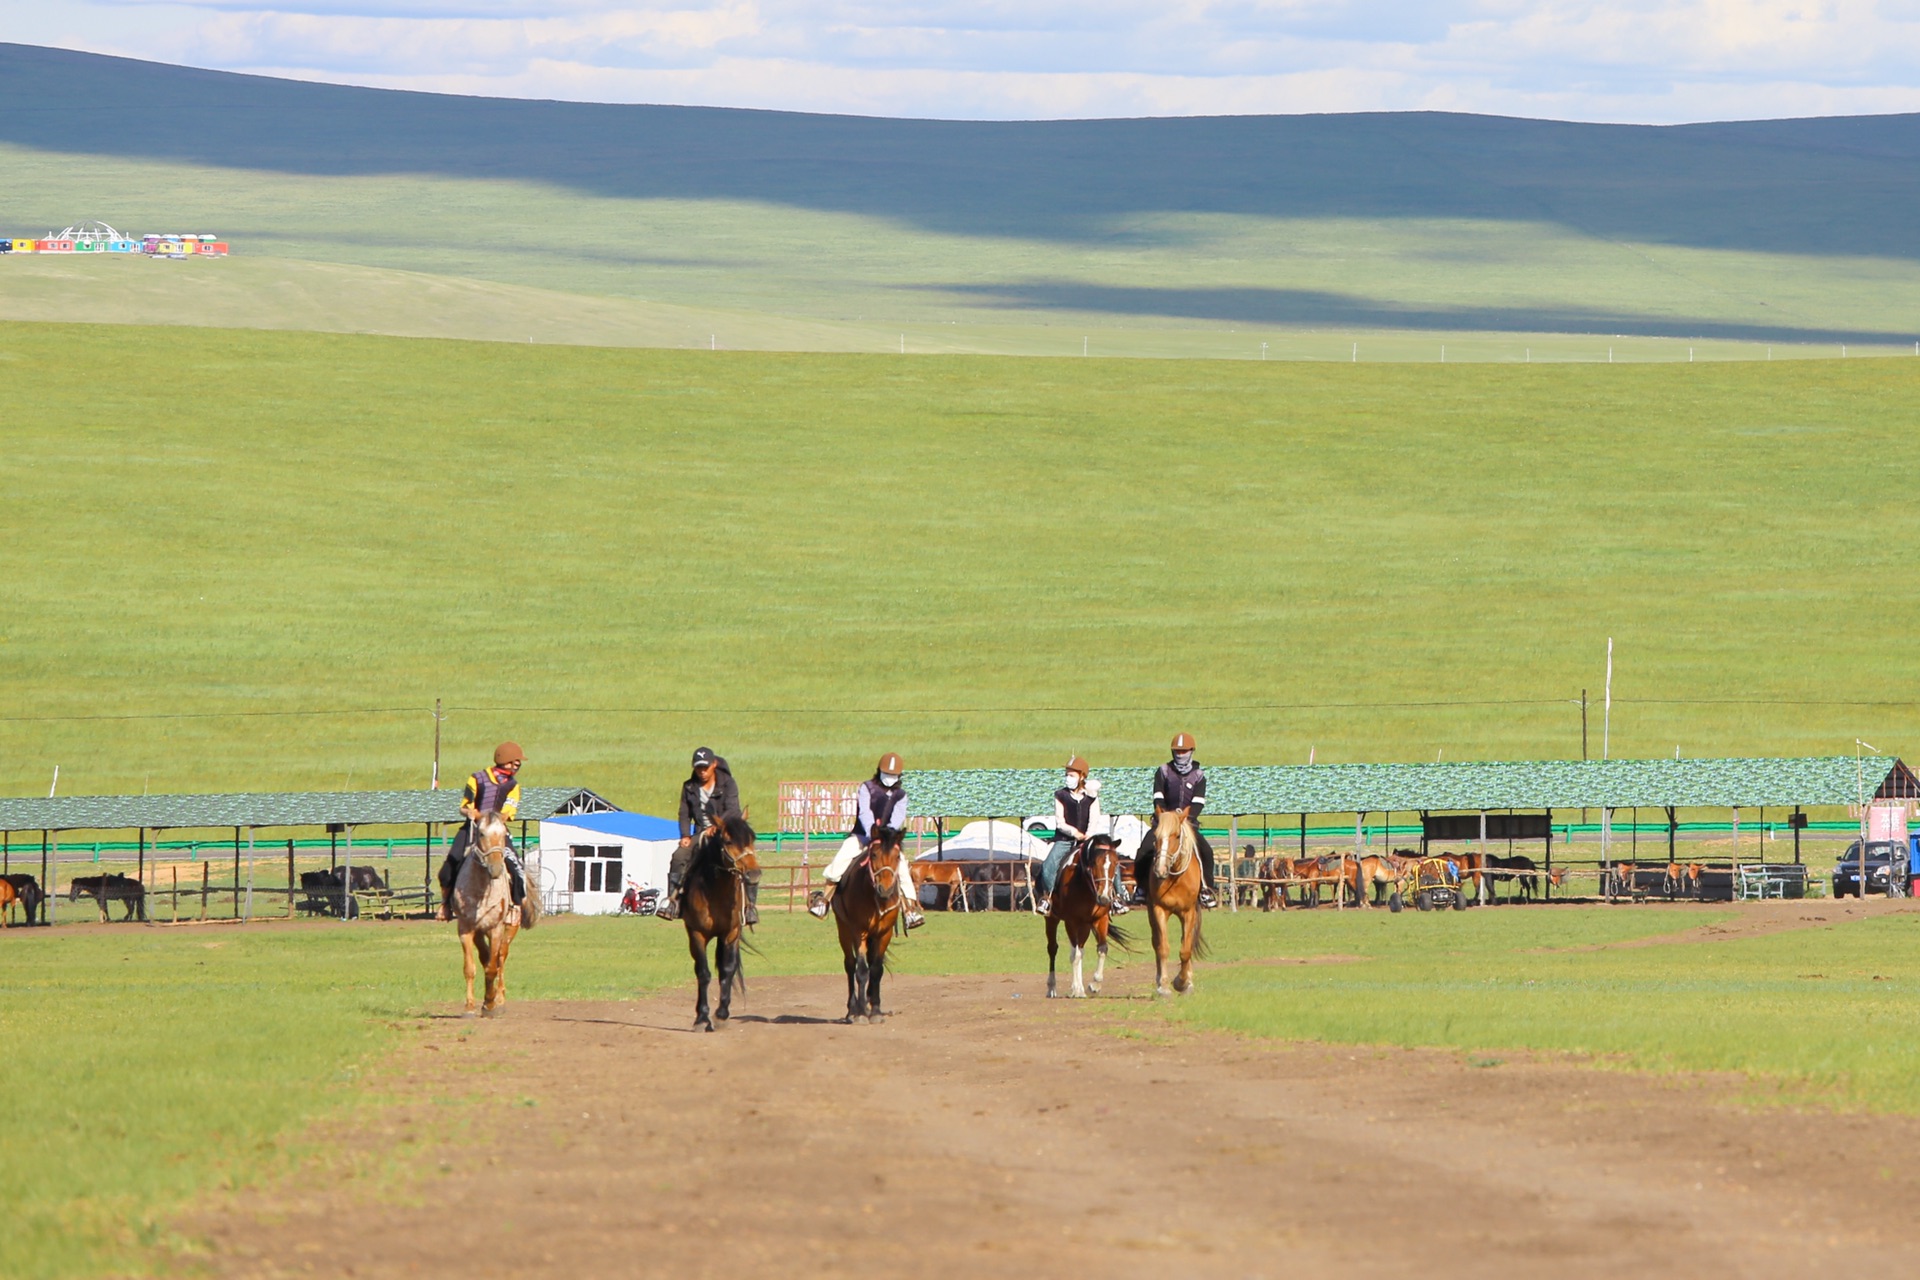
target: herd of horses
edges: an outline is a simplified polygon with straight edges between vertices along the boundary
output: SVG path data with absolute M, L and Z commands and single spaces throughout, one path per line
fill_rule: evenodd
M 1499 885 L 1512 883 L 1518 898 L 1529 902 L 1538 894 L 1542 877 L 1557 887 L 1567 876 L 1563 868 L 1544 873 L 1531 857 L 1458 852 L 1424 855 L 1408 848 L 1386 853 L 1343 853 L 1296 858 L 1276 856 L 1260 860 L 1254 887 L 1256 901 L 1263 911 L 1317 907 L 1327 900 L 1327 892 L 1339 904 L 1365 908 L 1385 905 L 1396 913 L 1409 903 L 1425 910 L 1443 896 L 1449 906 L 1464 907 L 1469 900 L 1499 902 Z

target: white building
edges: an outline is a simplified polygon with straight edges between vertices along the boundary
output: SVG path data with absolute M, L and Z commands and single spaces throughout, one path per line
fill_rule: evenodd
M 665 891 L 670 860 L 678 842 L 678 825 L 671 820 L 630 812 L 611 812 L 556 815 L 540 822 L 536 874 L 545 908 L 549 913 L 615 914 L 628 884 Z

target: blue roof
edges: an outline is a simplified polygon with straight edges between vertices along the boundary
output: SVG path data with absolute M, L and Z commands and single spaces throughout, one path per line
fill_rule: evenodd
M 676 821 L 633 812 L 617 811 L 613 812 L 578 814 L 556 816 L 547 820 L 550 824 L 559 824 L 593 832 L 649 841 L 677 840 L 679 833 Z

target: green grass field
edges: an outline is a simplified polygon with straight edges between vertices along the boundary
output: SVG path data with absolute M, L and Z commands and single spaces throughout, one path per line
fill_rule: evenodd
M 1148 763 L 1185 726 L 1214 763 L 1577 756 L 1579 690 L 1599 691 L 1607 636 L 1617 641 L 1614 755 L 1848 753 L 1856 735 L 1891 753 L 1908 748 L 1920 618 L 1903 582 L 1916 523 L 1909 425 L 1920 360 L 1634 366 L 1332 365 L 647 352 L 288 334 L 0 325 L 0 532 L 19 564 L 0 618 L 0 790 L 42 795 L 57 764 L 63 793 L 424 786 L 434 697 L 445 699 L 450 773 L 510 735 L 528 746 L 531 781 L 591 785 L 634 809 L 667 810 L 692 745 L 722 748 L 761 813 L 781 779 L 861 776 L 881 749 L 901 750 L 913 767 L 1044 765 L 1077 749 L 1099 764 Z
M 445 925 L 332 925 L 259 931 L 46 932 L 9 938 L 7 1002 L 0 1006 L 0 1090 L 36 1122 L 0 1128 L 0 1193 L 13 1215 L 7 1274 L 28 1278 L 140 1273 L 178 1247 L 169 1214 L 211 1190 L 285 1174 L 313 1145 L 303 1134 L 313 1119 L 381 1102 L 368 1070 L 409 1043 L 427 1012 L 449 1008 L 459 979 Z M 1448 1047 L 1483 1055 L 1528 1050 L 1581 1053 L 1613 1066 L 1745 1073 L 1752 1098 L 1910 1112 L 1920 1105 L 1920 990 L 1912 981 L 1920 923 L 1906 915 L 1736 941 L 1616 950 L 1573 950 L 1710 923 L 1724 912 L 1581 908 L 1430 916 L 1348 913 L 1211 915 L 1206 924 L 1215 952 L 1194 998 L 1163 1006 L 1127 1006 L 1121 1031 L 1148 1033 L 1164 1017 L 1261 1036 Z M 603 918 L 551 920 L 514 950 L 517 999 L 614 999 L 687 981 L 683 934 L 655 922 Z M 895 951 L 903 973 L 993 973 L 1024 965 L 1030 997 L 1044 991 L 1041 930 L 1028 916 L 941 917 Z M 763 976 L 837 972 L 832 932 L 803 917 L 769 916 L 749 972 Z M 1262 958 L 1354 956 L 1348 964 L 1261 965 Z
M 1617 343 L 1619 358 L 1684 358 L 1687 345 L 1764 359 L 1765 348 L 1910 350 L 1920 331 L 1915 123 L 1908 116 L 1643 129 L 1426 113 L 1023 123 L 899 121 L 758 112 L 454 98 L 260 79 L 0 44 L 0 232 L 37 236 L 90 217 L 129 231 L 212 231 L 233 239 L 232 263 L 0 262 L 0 317 L 226 325 L 620 345 L 837 350 L 1078 354 L 1252 358 L 1341 359 L 1358 340 L 1372 359 L 1451 360 L 1598 359 L 1617 334 L 1668 340 Z

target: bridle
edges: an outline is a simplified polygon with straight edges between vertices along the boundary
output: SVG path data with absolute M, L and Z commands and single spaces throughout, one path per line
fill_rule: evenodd
M 900 895 L 899 875 L 897 860 L 900 852 L 898 845 L 882 849 L 879 839 L 875 838 L 869 844 L 865 853 L 868 875 L 873 885 L 878 904 L 884 907 L 894 902 Z M 883 871 L 887 882 L 882 884 Z
M 1119 852 L 1111 840 L 1089 839 L 1082 847 L 1082 861 L 1093 886 L 1097 905 L 1110 908 L 1114 900 L 1119 868 Z
M 1176 879 L 1183 874 L 1197 850 L 1190 837 L 1191 825 L 1183 813 L 1171 824 L 1168 820 L 1176 811 L 1169 811 L 1162 818 L 1154 836 L 1156 847 L 1156 874 L 1168 880 Z M 1169 824 L 1173 828 L 1171 832 L 1166 831 Z M 1173 849 L 1167 848 L 1170 840 Z

